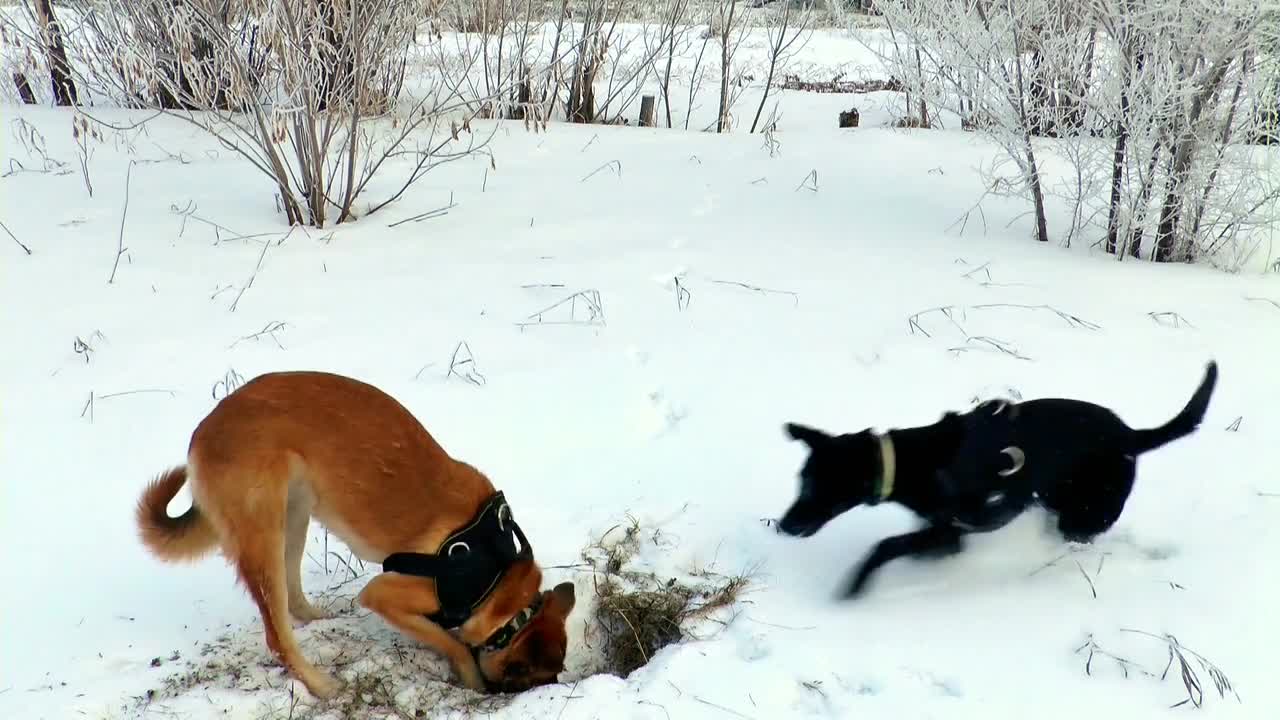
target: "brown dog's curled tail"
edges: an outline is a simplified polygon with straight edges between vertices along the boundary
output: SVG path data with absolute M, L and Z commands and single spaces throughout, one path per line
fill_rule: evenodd
M 136 510 L 136 520 L 142 542 L 154 554 L 162 560 L 173 562 L 194 560 L 206 554 L 218 545 L 218 536 L 209 521 L 194 504 L 184 513 L 176 518 L 168 515 L 166 506 L 176 495 L 187 480 L 187 466 L 179 466 L 162 473 L 150 482 L 140 498 Z

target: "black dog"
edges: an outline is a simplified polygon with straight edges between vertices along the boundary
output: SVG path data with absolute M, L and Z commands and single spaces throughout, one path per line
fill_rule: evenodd
M 964 534 L 998 530 L 1034 503 L 1057 515 L 1057 528 L 1068 541 L 1086 543 L 1118 521 L 1133 486 L 1137 456 L 1197 431 L 1217 381 L 1217 363 L 1209 362 L 1203 381 L 1184 408 L 1171 420 L 1158 428 L 1133 430 L 1108 408 L 1079 400 L 1052 398 L 1013 403 L 990 401 L 965 414 L 949 412 L 932 425 L 874 433 L 870 430 L 836 436 L 791 422 L 784 427 L 790 436 L 807 444 L 811 452 L 802 469 L 799 495 L 776 526 L 779 532 L 793 536 L 810 537 L 832 519 L 857 506 L 889 501 L 901 504 L 926 521 L 922 529 L 882 540 L 863 560 L 845 594 L 849 598 L 860 593 L 871 574 L 886 563 L 901 556 L 940 557 L 960 552 Z

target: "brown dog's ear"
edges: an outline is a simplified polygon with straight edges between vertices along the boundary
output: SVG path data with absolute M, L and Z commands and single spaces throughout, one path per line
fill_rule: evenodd
M 554 587 L 553 593 L 557 603 L 563 607 L 566 616 L 571 612 L 574 607 L 576 602 L 575 587 L 571 582 L 562 582 Z
M 820 430 L 801 424 L 788 422 L 784 425 L 784 429 L 791 438 L 795 440 L 799 440 L 812 447 L 826 440 L 829 436 Z

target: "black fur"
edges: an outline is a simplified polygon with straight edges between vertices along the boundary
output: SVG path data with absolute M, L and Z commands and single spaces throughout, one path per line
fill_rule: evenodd
M 887 498 L 876 494 L 883 470 L 879 438 L 869 430 L 836 436 L 793 422 L 784 426 L 791 438 L 804 442 L 811 451 L 800 473 L 799 495 L 776 525 L 781 534 L 810 537 L 832 519 L 857 506 L 889 501 L 905 506 L 925 521 L 923 529 L 882 540 L 863 560 L 846 591 L 847 598 L 859 594 L 873 572 L 886 563 L 901 556 L 939 557 L 960 552 L 966 533 L 993 531 L 1005 525 L 1034 503 L 1056 515 L 1058 531 L 1070 542 L 1088 542 L 1118 521 L 1133 486 L 1137 456 L 1197 431 L 1217 381 L 1217 363 L 1209 362 L 1201 384 L 1177 416 L 1158 428 L 1133 430 L 1108 408 L 1087 402 L 1061 398 L 1038 399 L 1020 403 L 988 402 L 963 415 L 950 411 L 932 425 L 890 431 L 896 462 L 895 482 Z M 1020 467 L 1014 467 L 1019 449 L 1025 458 Z

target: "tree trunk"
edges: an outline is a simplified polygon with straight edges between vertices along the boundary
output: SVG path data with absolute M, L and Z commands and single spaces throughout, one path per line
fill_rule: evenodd
M 1222 57 L 1208 72 L 1204 84 L 1193 99 L 1174 147 L 1169 180 L 1157 230 L 1153 259 L 1157 262 L 1167 262 L 1174 259 L 1176 236 L 1183 209 L 1181 191 L 1186 182 L 1198 145 L 1195 135 L 1195 126 L 1212 96 L 1218 93 L 1225 75 L 1235 56 Z
M 790 9 L 788 5 L 784 12 L 776 42 L 770 47 L 769 66 L 764 90 L 749 132 L 755 133 L 763 108 L 767 102 L 770 92 L 777 65 L 788 28 Z
M 1084 129 L 1086 106 L 1085 101 L 1089 92 L 1093 70 L 1096 48 L 1097 26 L 1090 28 L 1088 41 L 1086 45 L 1084 70 L 1076 87 L 1075 97 L 1070 98 L 1066 103 L 1067 107 L 1064 120 L 1065 126 L 1073 133 L 1077 133 Z
M 324 26 L 325 45 L 319 49 L 320 70 L 321 74 L 318 91 L 318 110 L 323 111 L 336 105 L 341 108 L 346 102 L 357 102 L 354 84 L 354 66 L 351 50 L 348 46 L 349 41 L 354 40 L 340 35 L 337 30 L 337 9 L 333 0 L 316 0 L 323 18 Z M 354 28 L 349 28 L 349 32 L 354 32 Z
M 1140 75 L 1145 61 L 1145 53 L 1138 49 L 1134 55 L 1134 62 L 1132 71 L 1128 63 L 1123 64 L 1124 76 L 1121 81 L 1120 115 L 1117 121 L 1117 135 L 1113 159 L 1108 224 L 1106 240 L 1106 252 L 1115 255 L 1118 251 L 1119 219 L 1123 174 L 1126 161 L 1127 143 L 1130 135 L 1129 114 L 1131 89 L 1130 85 L 1136 76 Z
M 1031 52 L 1030 79 L 1030 131 L 1033 136 L 1044 137 L 1052 137 L 1056 135 L 1050 112 L 1051 102 L 1051 95 L 1049 85 L 1046 79 L 1046 74 L 1041 50 L 1037 47 Z
M 1025 179 L 1032 193 L 1036 223 L 1036 237 L 1039 242 L 1048 242 L 1047 223 L 1043 192 L 1038 170 L 1038 166 L 1032 140 L 1030 121 L 1028 117 L 1026 99 L 1023 93 L 1025 82 L 1021 57 L 1015 54 L 1015 65 L 1017 84 L 1017 101 L 1027 166 Z
M 931 125 L 927 104 L 922 90 L 919 100 L 920 126 L 925 129 L 929 129 Z M 921 54 L 917 46 L 915 53 L 918 77 L 923 77 Z
M 717 124 L 717 133 L 723 133 L 728 127 L 728 123 L 730 84 L 730 61 L 729 36 L 732 30 L 736 9 L 737 0 L 721 0 L 728 4 L 729 12 L 721 36 L 721 86 L 720 91 L 719 114 Z
M 59 106 L 69 106 L 78 103 L 78 96 L 63 42 L 60 25 L 55 16 L 50 0 L 34 0 L 39 21 L 42 27 L 55 104 Z
M 1219 139 L 1219 151 L 1213 168 L 1210 173 L 1196 208 L 1189 238 L 1193 243 L 1199 236 L 1204 214 L 1206 208 L 1225 154 L 1231 139 L 1233 126 L 1238 112 L 1249 67 L 1251 63 L 1251 54 L 1248 50 L 1244 52 L 1241 62 L 1241 72 L 1234 90 L 1228 114 L 1223 126 Z
M 1139 258 L 1141 245 L 1144 237 L 1146 216 L 1155 182 L 1155 170 L 1161 156 L 1161 149 L 1163 145 L 1163 138 L 1158 138 L 1152 149 L 1152 153 L 1148 163 L 1144 180 L 1135 203 L 1135 213 L 1130 225 L 1127 249 L 1128 255 L 1134 258 Z
M 29 82 L 24 74 L 16 70 L 12 72 L 12 78 L 19 95 L 24 104 L 36 104 L 36 100 L 32 89 Z

